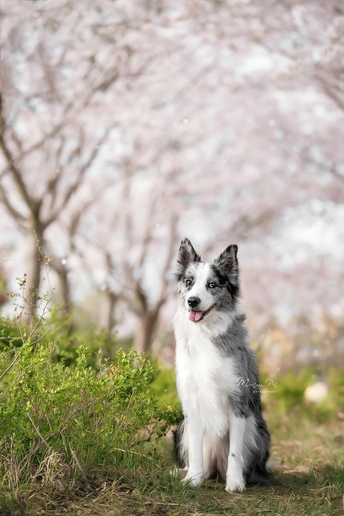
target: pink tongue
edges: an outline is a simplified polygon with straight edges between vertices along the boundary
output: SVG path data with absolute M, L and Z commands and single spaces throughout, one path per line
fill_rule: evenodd
M 189 319 L 194 322 L 197 322 L 202 319 L 203 315 L 203 312 L 197 311 L 190 311 L 189 314 Z

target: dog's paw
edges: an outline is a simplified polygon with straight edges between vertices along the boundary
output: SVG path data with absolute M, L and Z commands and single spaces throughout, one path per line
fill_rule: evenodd
M 226 491 L 230 492 L 235 491 L 244 491 L 245 487 L 245 482 L 243 474 L 242 469 L 238 464 L 230 464 L 227 472 L 226 485 Z
M 235 480 L 228 480 L 227 478 L 226 487 L 227 488 L 225 488 L 227 492 L 243 492 L 245 489 L 245 482 L 243 478 Z
M 227 473 L 226 478 L 226 491 L 230 492 L 237 491 L 242 492 L 245 488 L 245 481 L 243 475 L 243 462 L 241 458 L 241 460 L 235 459 L 230 459 L 228 465 Z
M 204 479 L 203 475 L 200 473 L 198 473 L 194 475 L 188 473 L 182 481 L 182 483 L 187 484 L 191 486 L 197 486 L 201 485 Z

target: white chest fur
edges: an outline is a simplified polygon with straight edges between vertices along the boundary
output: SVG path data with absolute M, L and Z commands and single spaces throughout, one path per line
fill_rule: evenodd
M 223 436 L 228 428 L 229 406 L 229 395 L 238 389 L 237 376 L 234 363 L 231 358 L 223 356 L 213 342 L 207 328 L 202 323 L 195 323 L 188 320 L 187 315 L 184 309 L 178 309 L 174 322 L 176 341 L 176 365 L 178 393 L 183 407 L 184 415 L 197 418 L 204 433 L 210 438 Z

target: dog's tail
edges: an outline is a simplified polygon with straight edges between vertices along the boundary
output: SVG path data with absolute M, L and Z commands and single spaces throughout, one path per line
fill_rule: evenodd
M 265 462 L 260 462 L 262 463 L 256 463 L 251 471 L 248 476 L 247 480 L 247 484 L 272 485 L 273 481 L 273 477 L 271 473 L 267 471 L 266 467 Z
M 266 466 L 269 458 L 270 437 L 268 432 L 266 426 L 265 427 L 266 432 L 263 432 L 265 439 L 265 443 L 266 447 L 264 451 L 261 446 L 260 450 L 254 449 L 252 460 L 251 467 L 247 473 L 246 482 L 250 484 L 269 485 L 273 483 L 273 478 L 272 474 L 268 471 Z M 262 445 L 264 441 L 262 441 L 261 444 Z
M 249 484 L 269 485 L 273 483 L 273 476 L 267 469 L 267 463 L 269 459 L 270 439 L 270 435 L 266 423 L 263 418 L 260 411 L 256 416 L 256 425 L 257 431 L 256 436 L 256 448 L 251 451 L 251 459 L 247 474 L 246 481 Z
M 185 420 L 183 419 L 179 424 L 177 428 L 173 433 L 174 441 L 173 455 L 176 463 L 179 468 L 184 468 L 187 464 L 187 451 L 185 445 Z

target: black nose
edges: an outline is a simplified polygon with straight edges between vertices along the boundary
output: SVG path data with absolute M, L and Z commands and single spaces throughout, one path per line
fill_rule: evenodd
M 188 305 L 192 308 L 196 308 L 198 306 L 200 302 L 200 298 L 196 297 L 190 297 L 187 302 L 188 302 Z

